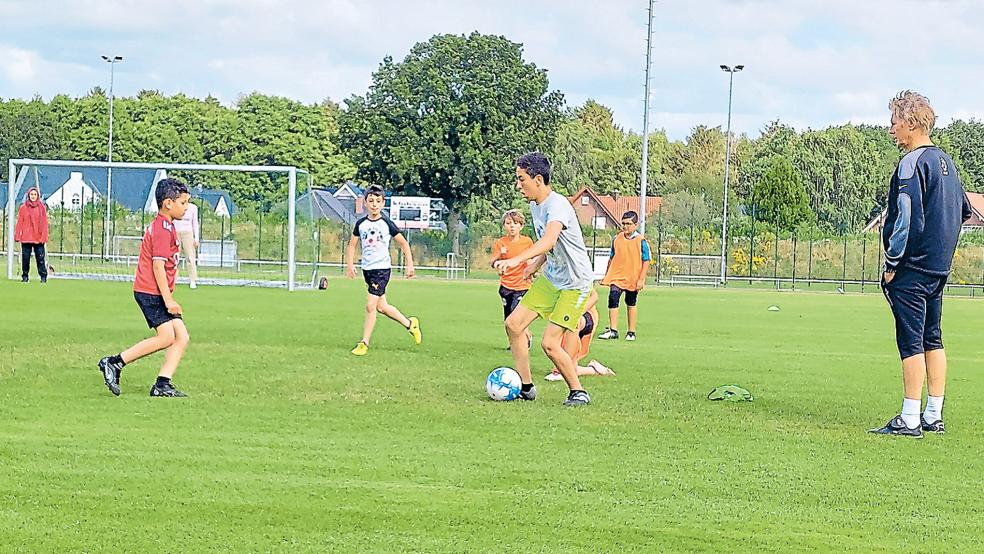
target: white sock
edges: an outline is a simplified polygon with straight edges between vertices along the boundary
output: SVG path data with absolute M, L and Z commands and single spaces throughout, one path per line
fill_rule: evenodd
M 921 399 L 915 399 L 903 398 L 901 417 L 906 426 L 911 429 L 920 426 L 920 413 Z
M 933 423 L 942 419 L 942 411 L 944 400 L 944 396 L 928 396 L 925 412 L 925 418 L 928 423 Z

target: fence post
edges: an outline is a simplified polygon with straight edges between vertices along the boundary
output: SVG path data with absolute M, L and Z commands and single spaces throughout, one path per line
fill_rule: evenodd
M 753 271 L 754 255 L 755 220 L 755 215 L 756 217 L 754 202 L 752 208 L 752 218 L 749 236 L 750 240 L 749 251 L 749 270 L 748 274 L 749 278 L 749 285 L 753 284 L 751 279 Z
M 79 254 L 83 253 L 84 222 L 85 196 L 84 191 L 81 195 L 80 209 L 79 213 L 80 217 L 80 222 L 78 242 L 79 244 Z
M 690 240 L 688 262 L 688 274 L 692 275 L 693 273 L 692 269 L 693 257 L 694 229 L 693 220 L 690 227 Z
M 781 288 L 780 286 L 780 282 L 778 278 L 778 256 L 779 234 L 779 230 L 778 217 L 777 217 L 775 226 L 774 249 L 774 278 L 777 290 Z
M 795 230 L 792 235 L 792 254 L 793 252 L 792 261 L 792 289 L 795 289 L 796 269 L 797 238 Z
M 811 236 L 809 240 L 808 249 L 808 287 L 812 286 L 812 254 L 813 238 L 811 232 Z
M 93 203 L 90 203 L 90 209 L 93 213 L 90 219 L 90 245 L 89 254 L 91 255 L 93 254 L 94 238 L 94 225 L 96 208 Z
M 866 244 L 866 236 L 862 236 L 862 248 L 861 271 L 861 293 L 864 293 L 865 278 Z
M 219 270 L 221 271 L 224 266 L 224 246 L 225 230 L 224 226 L 225 218 L 220 216 L 221 223 L 220 234 L 220 261 Z
M 597 225 L 596 224 L 598 216 L 597 215 L 597 204 L 595 204 L 595 215 L 591 222 L 592 228 L 592 254 L 591 258 L 592 270 L 593 270 L 595 266 L 596 247 L 596 243 Z
M 259 209 L 258 232 L 258 238 L 257 259 L 262 262 L 262 236 L 264 213 L 262 205 Z
M 280 261 L 282 266 L 284 259 L 284 255 L 286 247 L 285 245 L 286 233 L 286 222 L 283 222 L 281 226 L 281 236 Z
M 881 244 L 879 238 L 879 244 L 877 252 L 878 257 L 876 269 L 876 278 L 879 283 L 881 282 L 882 262 L 882 251 Z M 879 225 L 878 232 L 878 236 L 881 237 L 881 228 Z
M 847 237 L 846 234 L 844 238 L 843 259 L 842 282 L 842 290 L 846 290 L 846 280 L 847 258 L 847 250 L 848 246 Z
M 112 236 L 115 241 L 116 231 L 116 224 L 115 211 L 111 211 L 111 216 L 112 220 L 111 231 Z
M 663 230 L 661 213 L 662 205 L 661 205 L 658 213 L 657 236 L 657 246 L 656 269 L 656 284 L 659 285 L 661 277 L 661 253 L 662 231 Z

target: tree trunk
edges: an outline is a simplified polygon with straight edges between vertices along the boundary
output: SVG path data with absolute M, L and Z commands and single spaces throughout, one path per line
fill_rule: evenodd
M 457 209 L 450 209 L 448 216 L 448 232 L 450 235 L 452 242 L 452 250 L 456 255 L 460 255 L 460 243 L 459 224 L 460 218 Z

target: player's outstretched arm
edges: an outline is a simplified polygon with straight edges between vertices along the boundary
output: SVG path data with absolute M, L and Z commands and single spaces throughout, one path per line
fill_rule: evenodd
M 403 252 L 405 263 L 405 274 L 406 278 L 413 278 L 415 275 L 415 268 L 411 250 L 408 242 L 401 232 L 394 237 Z
M 356 273 L 354 265 L 354 259 L 355 251 L 359 238 L 355 236 L 351 237 L 348 245 L 346 249 L 346 275 L 350 278 L 354 279 L 356 277 Z

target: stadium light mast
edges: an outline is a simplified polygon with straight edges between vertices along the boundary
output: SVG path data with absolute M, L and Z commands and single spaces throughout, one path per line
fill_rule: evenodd
M 743 70 L 745 65 L 735 65 L 733 68 L 726 65 L 720 65 L 721 70 L 729 73 L 729 90 L 727 124 L 726 139 L 726 160 L 724 182 L 724 195 L 722 229 L 720 279 L 721 284 L 726 284 L 727 275 L 726 271 L 727 252 L 726 248 L 727 244 L 727 225 L 730 163 L 731 143 L 731 123 L 734 74 Z
M 114 81 L 114 72 L 115 64 L 123 61 L 122 56 L 111 56 L 102 55 L 101 58 L 110 65 L 109 112 L 108 151 L 108 162 L 112 163 L 113 141 L 113 109 L 114 95 L 113 91 Z M 110 228 L 111 208 L 112 186 L 112 168 L 107 168 L 107 180 L 106 209 L 104 229 L 103 256 L 105 259 L 109 252 Z
M 643 135 L 640 186 L 639 196 L 640 200 L 639 217 L 639 231 L 644 237 L 645 231 L 647 204 L 648 151 L 649 139 L 649 123 L 651 71 L 652 37 L 653 17 L 655 0 L 649 0 L 647 34 L 647 44 L 644 100 Z M 621 214 L 616 214 L 619 218 Z

